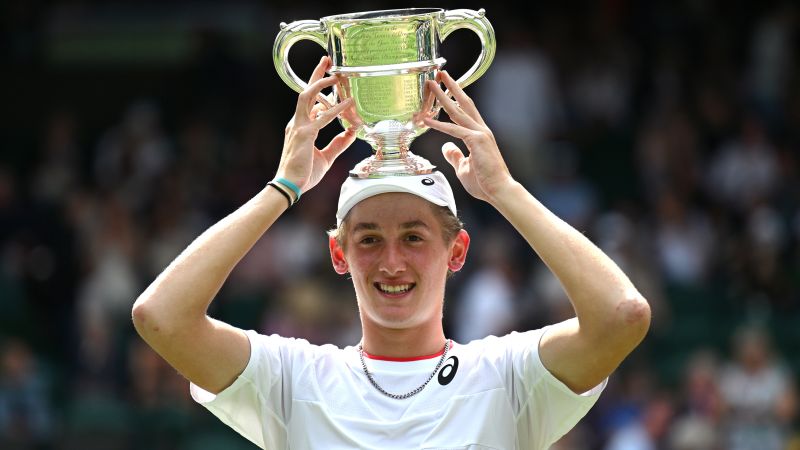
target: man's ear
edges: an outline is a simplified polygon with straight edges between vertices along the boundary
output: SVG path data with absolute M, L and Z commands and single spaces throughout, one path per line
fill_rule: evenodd
M 461 229 L 451 245 L 450 258 L 448 262 L 448 268 L 453 272 L 457 272 L 464 266 L 470 242 L 470 237 L 466 230 Z
M 348 273 L 349 267 L 346 260 L 344 256 L 344 251 L 335 238 L 329 236 L 329 248 L 333 267 L 337 274 L 342 275 Z

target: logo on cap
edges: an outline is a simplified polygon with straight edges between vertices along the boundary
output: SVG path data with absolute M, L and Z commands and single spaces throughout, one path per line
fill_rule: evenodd
M 432 178 L 426 177 L 421 180 L 422 184 L 427 185 L 425 186 L 430 186 L 434 184 L 434 180 Z

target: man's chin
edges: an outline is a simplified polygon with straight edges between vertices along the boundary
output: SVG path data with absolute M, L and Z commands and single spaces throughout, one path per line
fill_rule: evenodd
M 394 330 L 399 330 L 411 328 L 415 326 L 419 320 L 414 316 L 412 312 L 406 311 L 382 311 L 371 316 L 372 321 L 382 328 Z

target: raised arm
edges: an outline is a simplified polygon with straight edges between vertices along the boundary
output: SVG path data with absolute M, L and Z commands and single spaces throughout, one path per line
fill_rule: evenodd
M 241 207 L 205 231 L 178 256 L 137 299 L 133 307 L 133 320 L 135 328 L 146 342 L 168 362 L 188 379 L 209 392 L 217 393 L 229 386 L 244 369 L 249 359 L 249 342 L 242 330 L 206 316 L 208 307 L 234 267 L 261 236 L 288 207 L 287 199 L 275 187 L 267 186 Z M 314 143 L 320 129 L 332 121 L 350 102 L 344 102 L 324 112 L 315 103 L 316 96 L 321 90 L 334 84 L 335 78 L 322 78 L 330 62 L 325 56 L 316 68 L 305 91 L 299 95 L 296 112 L 287 126 L 283 152 L 277 175 L 295 184 L 304 192 L 316 185 L 334 161 L 355 139 L 351 130 L 340 133 L 322 150 L 315 148 Z
M 576 392 L 585 392 L 605 379 L 640 342 L 650 326 L 650 306 L 618 266 L 582 234 L 548 210 L 511 176 L 491 132 L 484 122 L 474 104 L 449 75 L 443 72 L 441 80 L 456 100 L 449 99 L 436 82 L 429 82 L 429 86 L 454 123 L 425 119 L 427 125 L 463 141 L 469 152 L 468 157 L 453 143 L 443 145 L 444 156 L 454 168 L 459 179 L 470 194 L 493 205 L 520 233 L 562 284 L 576 312 L 576 317 L 556 325 L 543 337 L 539 350 L 542 361 L 551 373 Z

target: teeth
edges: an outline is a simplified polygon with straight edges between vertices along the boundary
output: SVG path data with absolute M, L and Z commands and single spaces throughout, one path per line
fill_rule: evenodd
M 402 293 L 410 290 L 411 286 L 410 284 L 396 285 L 388 285 L 379 283 L 379 287 L 382 291 L 393 294 Z

